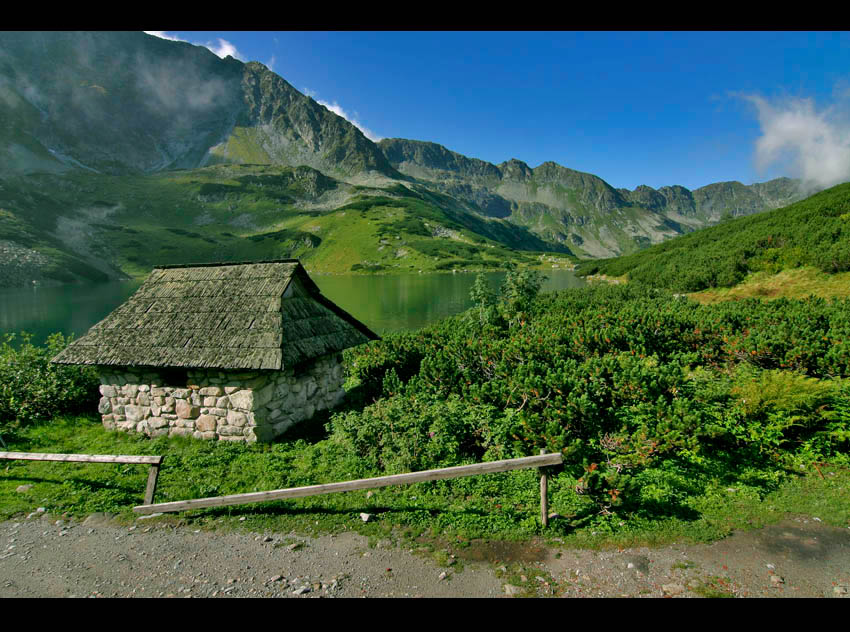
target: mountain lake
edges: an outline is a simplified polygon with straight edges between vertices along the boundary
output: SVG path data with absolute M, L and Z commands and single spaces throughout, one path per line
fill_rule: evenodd
M 401 330 L 415 330 L 473 306 L 469 294 L 477 273 L 402 275 L 355 275 L 347 276 L 321 275 L 313 273 L 311 277 L 327 297 L 380 335 Z M 33 334 L 33 343 L 42 344 L 49 334 L 56 332 L 79 337 L 131 296 L 140 287 L 142 280 L 131 280 L 86 285 L 40 286 L 0 290 L 0 334 L 26 332 Z M 545 271 L 547 278 L 542 288 L 543 292 L 583 286 L 587 283 L 569 270 L 554 269 Z M 495 290 L 504 278 L 505 272 L 489 272 L 484 274 Z

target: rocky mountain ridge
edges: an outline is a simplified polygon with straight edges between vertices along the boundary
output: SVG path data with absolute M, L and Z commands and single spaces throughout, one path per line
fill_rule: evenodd
M 436 143 L 390 138 L 374 144 L 355 126 L 302 93 L 260 63 L 220 58 L 205 48 L 131 32 L 12 32 L 0 34 L 0 238 L 12 247 L 28 248 L 27 268 L 1 275 L 19 281 L 39 265 L 65 280 L 137 275 L 158 259 L 135 245 L 140 239 L 115 240 L 90 208 L 123 208 L 127 229 L 141 233 L 169 228 L 191 235 L 182 247 L 200 257 L 230 257 L 230 240 L 296 231 L 285 240 L 287 256 L 297 254 L 292 243 L 314 244 L 301 255 L 334 258 L 322 249 L 337 248 L 335 269 L 382 269 L 391 264 L 377 256 L 387 238 L 377 218 L 401 210 L 410 237 L 432 239 L 432 246 L 421 245 L 418 263 L 494 261 L 471 246 L 434 246 L 467 229 L 466 241 L 519 250 L 552 251 L 587 258 L 621 255 L 728 218 L 783 206 L 804 196 L 796 182 L 786 178 L 747 186 L 737 182 L 716 183 L 691 191 L 679 186 L 617 190 L 598 176 L 547 162 L 533 168 L 516 158 L 497 165 L 454 152 Z M 295 216 L 335 213 L 353 203 L 366 210 L 371 201 L 384 212 L 359 216 L 364 223 L 349 234 L 372 244 L 358 254 L 339 240 L 313 238 Z M 245 234 L 233 235 L 227 226 L 219 227 L 224 238 L 204 234 L 207 243 L 218 240 L 220 247 L 207 253 L 188 226 L 210 224 L 212 207 Z M 210 171 L 211 167 L 229 165 L 271 169 L 234 178 L 232 170 Z M 187 175 L 155 180 L 156 175 L 183 172 Z M 323 189 L 315 195 L 303 195 L 304 186 Z
M 574 170 L 548 160 L 535 168 L 515 158 L 498 165 L 466 157 L 435 143 L 402 139 L 383 139 L 378 144 L 394 168 L 443 192 L 466 202 L 472 211 L 491 217 L 503 218 L 527 228 L 552 243 L 568 244 L 575 252 L 591 256 L 612 256 L 633 251 L 641 247 L 730 218 L 784 206 L 806 196 L 796 181 L 786 177 L 747 186 L 737 182 L 714 183 L 691 191 L 679 185 L 661 187 L 657 190 L 643 184 L 632 191 L 614 188 L 598 176 Z

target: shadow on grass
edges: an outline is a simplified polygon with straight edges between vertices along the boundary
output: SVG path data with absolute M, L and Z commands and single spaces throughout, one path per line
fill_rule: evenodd
M 802 478 L 806 474 L 780 465 L 774 460 L 756 449 L 718 449 L 712 452 L 710 457 L 699 463 L 679 457 L 670 457 L 641 472 L 651 481 L 653 472 L 665 488 L 667 498 L 660 500 L 640 498 L 640 489 L 624 495 L 622 505 L 606 510 L 623 520 L 638 518 L 645 521 L 654 522 L 672 519 L 684 523 L 691 523 L 704 519 L 705 513 L 690 506 L 687 501 L 707 495 L 711 489 L 727 489 L 734 490 L 745 487 L 762 499 L 779 488 L 790 478 Z M 572 528 L 576 530 L 588 526 L 606 512 L 601 505 L 591 505 L 583 508 L 570 517 Z
M 315 444 L 328 438 L 329 434 L 325 426 L 330 420 L 331 415 L 341 410 L 339 408 L 332 411 L 325 410 L 317 411 L 312 418 L 295 424 L 281 435 L 276 437 L 272 443 L 291 443 L 299 440 L 303 440 L 309 444 Z
M 136 496 L 143 497 L 145 490 L 145 481 L 142 481 L 136 486 L 131 487 L 124 484 L 117 483 L 110 481 L 104 482 L 77 477 L 69 477 L 59 480 L 55 478 L 46 478 L 34 476 L 9 475 L 0 477 L 0 480 L 15 482 L 19 482 L 23 484 L 46 483 L 52 484 L 60 486 L 66 483 L 72 484 L 76 490 L 89 490 L 93 492 L 105 490 L 116 491 L 125 494 L 129 499 Z

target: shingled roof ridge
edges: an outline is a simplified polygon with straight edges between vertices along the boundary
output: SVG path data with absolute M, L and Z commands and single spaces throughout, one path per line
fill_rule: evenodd
M 52 361 L 65 364 L 91 364 L 160 367 L 166 366 L 270 369 L 277 370 L 372 340 L 379 339 L 377 334 L 324 296 L 297 258 L 266 261 L 226 262 L 189 265 L 172 265 L 155 268 L 138 290 L 121 305 L 56 356 Z M 227 310 L 226 326 L 222 326 L 219 302 L 230 294 L 213 291 L 222 285 L 232 286 L 232 279 L 161 279 L 161 275 L 172 276 L 165 270 L 172 270 L 176 276 L 191 275 L 194 268 L 215 266 L 250 267 L 248 275 L 238 280 L 249 290 L 250 300 L 236 310 Z M 293 278 L 297 276 L 308 296 L 282 299 Z M 262 265 L 287 264 L 285 268 L 277 268 L 278 274 L 268 275 Z M 138 310 L 150 301 L 164 308 Z M 187 293 L 186 287 L 196 284 L 199 288 L 199 294 Z M 263 321 L 259 330 L 253 327 L 254 319 Z M 208 309 L 208 301 L 216 302 L 216 309 Z M 179 310 L 166 309 L 170 305 L 179 305 Z M 194 341 L 188 347 L 184 339 Z M 272 285 L 275 291 L 266 292 Z
M 185 268 L 208 267 L 225 266 L 250 265 L 280 263 L 293 263 L 302 265 L 299 259 L 291 259 L 261 260 L 237 261 L 216 262 L 181 264 L 169 264 L 155 265 L 152 269 L 168 269 Z

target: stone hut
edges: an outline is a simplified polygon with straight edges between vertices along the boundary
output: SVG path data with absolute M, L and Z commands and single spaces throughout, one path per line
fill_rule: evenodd
M 153 437 L 167 434 L 233 441 L 269 441 L 298 422 L 311 418 L 315 411 L 335 407 L 344 397 L 342 355 L 344 349 L 379 338 L 375 333 L 323 296 L 297 259 L 249 263 L 224 263 L 157 267 L 132 297 L 51 360 L 56 363 L 97 365 L 101 378 L 99 411 L 105 428 L 140 432 Z

